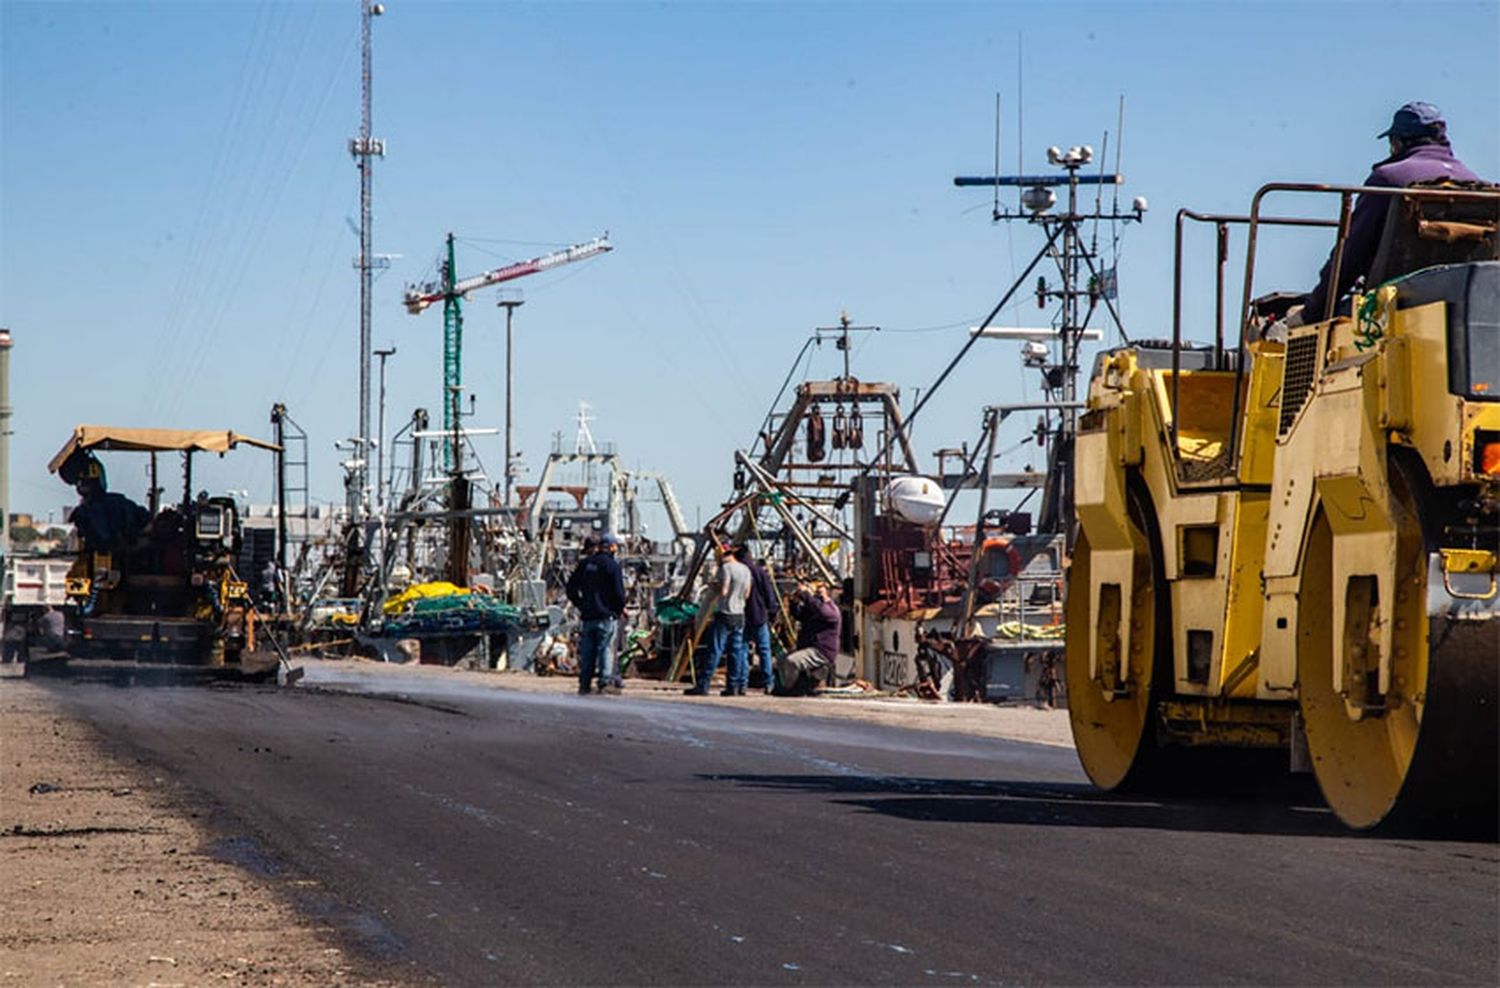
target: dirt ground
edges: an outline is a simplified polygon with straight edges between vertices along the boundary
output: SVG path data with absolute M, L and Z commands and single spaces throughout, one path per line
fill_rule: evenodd
M 316 883 L 249 866 L 229 835 L 186 793 L 126 752 L 114 751 L 85 724 L 69 716 L 47 690 L 20 678 L 17 666 L 0 673 L 0 986 L 77 985 L 196 986 L 200 985 L 375 986 L 421 983 L 421 976 L 409 970 L 387 969 L 342 945 L 335 926 L 315 920 Z M 980 704 L 943 704 L 831 694 L 815 698 L 681 696 L 681 686 L 628 679 L 625 695 L 664 702 L 733 704 L 804 717 L 852 719 L 903 727 L 950 731 L 1070 747 L 1067 711 Z M 577 683 L 568 677 L 538 677 L 530 674 L 466 672 L 442 667 L 304 659 L 309 686 L 400 689 L 403 682 L 543 692 L 572 693 Z
M 46 690 L 14 676 L 11 667 L 0 678 L 0 987 L 58 985 L 204 986 L 209 985 L 345 986 L 411 984 L 409 973 L 375 970 L 369 961 L 345 952 L 333 930 L 301 915 L 291 901 L 316 892 L 289 875 L 258 876 L 231 862 L 234 839 L 218 834 L 188 797 L 127 755 L 107 750 L 85 725 L 65 714 Z

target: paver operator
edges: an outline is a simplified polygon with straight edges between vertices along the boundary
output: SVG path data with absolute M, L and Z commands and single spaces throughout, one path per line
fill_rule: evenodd
M 80 497 L 79 505 L 71 512 L 69 519 L 74 525 L 85 549 L 114 552 L 127 549 L 146 528 L 151 519 L 150 512 L 121 494 L 109 491 L 103 465 L 92 455 L 79 451 L 68 458 L 59 470 L 59 477 L 75 487 Z

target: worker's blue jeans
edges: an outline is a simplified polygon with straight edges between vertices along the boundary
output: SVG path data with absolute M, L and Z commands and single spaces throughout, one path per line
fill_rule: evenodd
M 769 622 L 763 622 L 757 625 L 748 626 L 746 632 L 747 639 L 754 644 L 759 656 L 759 664 L 766 678 L 767 690 L 772 685 L 773 665 Z
M 579 690 L 589 689 L 596 675 L 600 688 L 615 681 L 614 657 L 615 618 L 593 620 L 582 620 L 579 641 Z
M 726 674 L 726 687 L 744 689 L 748 680 L 748 661 L 743 618 L 733 622 L 723 614 L 716 615 L 710 630 L 709 651 L 703 670 L 700 674 L 698 684 L 706 689 L 717 670 L 727 645 L 729 652 L 729 662 Z

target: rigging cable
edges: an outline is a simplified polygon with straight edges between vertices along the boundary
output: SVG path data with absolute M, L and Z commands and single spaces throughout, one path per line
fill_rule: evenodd
M 294 170 L 291 166 L 276 167 L 276 156 L 286 144 L 270 141 L 259 142 L 245 181 L 238 183 L 236 206 L 229 215 L 251 214 L 249 221 L 236 221 L 235 237 L 225 239 L 233 252 L 215 252 L 209 276 L 210 285 L 194 290 L 200 316 L 190 323 L 196 330 L 192 340 L 179 355 L 183 369 L 175 373 L 187 378 L 196 378 L 210 355 L 217 330 L 233 307 L 226 303 L 235 297 L 249 269 L 248 259 L 254 256 L 269 226 L 277 204 Z M 282 112 L 308 46 L 311 29 L 305 31 L 281 80 L 281 86 L 263 123 L 272 132 L 279 132 Z M 262 76 L 268 97 L 276 67 L 274 55 L 267 59 Z M 290 26 L 283 20 L 274 39 L 274 49 L 286 48 L 281 38 Z M 175 416 L 183 395 L 179 390 L 168 403 L 169 415 Z M 278 172 L 281 180 L 270 195 L 264 188 Z M 298 157 L 310 136 L 310 128 L 293 158 Z
M 200 326 L 207 324 L 186 356 L 186 377 L 195 378 L 201 374 L 214 352 L 212 342 L 232 309 L 231 304 L 220 304 L 214 312 L 210 299 L 232 300 L 238 296 L 246 281 L 251 267 L 248 261 L 259 254 L 284 195 L 311 140 L 318 116 L 331 91 L 334 77 L 330 76 L 329 84 L 296 143 L 263 141 L 250 170 L 250 180 L 243 184 L 239 198 L 242 208 L 248 207 L 253 196 L 256 206 L 249 224 L 241 224 L 235 240 L 238 244 L 237 257 L 221 256 L 215 275 L 219 287 L 203 292 L 205 317 L 194 322 Z M 291 96 L 308 53 L 312 32 L 310 27 L 304 30 L 264 124 L 269 131 L 282 132 L 288 129 L 293 121 L 284 119 L 309 105 L 307 101 L 293 100 Z M 181 404 L 183 395 L 179 393 L 170 405 L 172 415 Z
M 770 431 L 771 420 L 775 410 L 797 370 L 815 339 L 810 336 L 805 341 L 794 360 L 788 372 L 762 421 L 760 433 L 765 434 Z M 760 435 L 747 447 L 754 450 L 756 441 L 760 440 Z
M 262 61 L 259 49 L 264 22 L 270 8 L 257 8 L 256 18 L 249 42 L 246 46 L 229 109 L 192 227 L 186 241 L 185 262 L 178 267 L 179 275 L 158 334 L 161 339 L 157 348 L 162 353 L 175 354 L 192 320 L 188 319 L 186 310 L 191 300 L 197 300 L 203 279 L 199 273 L 209 253 L 208 246 L 219 239 L 209 229 L 217 223 L 217 208 L 225 198 L 217 189 L 228 182 L 227 170 L 230 157 L 231 135 L 243 133 L 246 128 L 240 121 L 250 100 L 252 85 L 252 68 Z M 159 393 L 152 407 L 159 407 L 159 399 L 165 396 Z
M 899 429 L 887 436 L 884 443 L 868 465 L 851 479 L 848 486 L 839 494 L 834 503 L 836 509 L 841 510 L 847 504 L 855 482 L 868 474 L 871 468 L 888 454 L 899 436 L 909 436 L 916 418 L 948 377 L 978 340 L 983 338 L 983 332 L 1010 301 L 1037 265 L 1053 248 L 1061 227 L 1055 227 L 1049 231 L 1047 241 L 1035 255 L 1022 274 L 1011 286 L 985 319 L 978 332 L 973 333 L 914 407 Z
M 544 242 L 482 237 L 455 238 L 460 242 L 470 245 L 475 245 L 484 243 L 530 247 L 535 248 L 562 249 L 570 245 L 566 243 L 558 242 Z

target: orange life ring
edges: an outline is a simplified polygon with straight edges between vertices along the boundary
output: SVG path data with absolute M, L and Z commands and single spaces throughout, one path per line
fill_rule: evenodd
M 1003 582 L 1007 583 L 1015 581 L 1020 575 L 1022 568 L 1022 561 L 1018 552 L 1013 545 L 1010 539 L 1003 537 L 994 537 L 985 539 L 981 546 L 981 552 L 982 556 L 995 549 L 1004 549 L 1009 563 L 1009 573 Z

